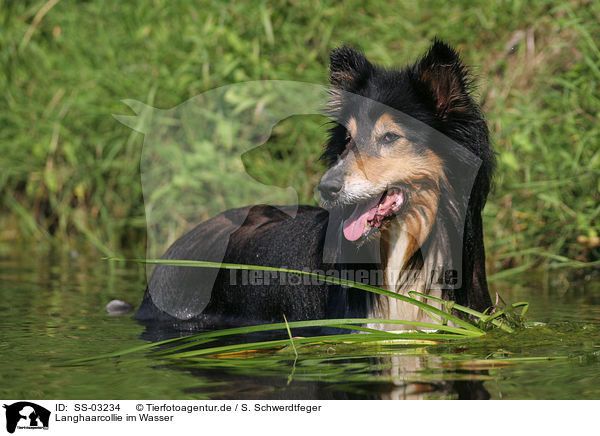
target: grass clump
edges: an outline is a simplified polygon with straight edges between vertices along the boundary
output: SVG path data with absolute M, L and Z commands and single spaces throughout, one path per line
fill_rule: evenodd
M 103 355 L 80 359 L 71 363 L 80 363 L 101 359 L 119 357 L 137 352 L 158 349 L 152 355 L 162 358 L 173 359 L 186 359 L 207 356 L 223 357 L 236 353 L 255 353 L 261 350 L 270 350 L 290 346 L 294 354 L 298 358 L 298 346 L 329 344 L 353 344 L 357 345 L 407 343 L 417 344 L 426 343 L 445 342 L 478 337 L 485 335 L 485 330 L 494 327 L 511 334 L 513 330 L 510 325 L 522 325 L 522 318 L 527 311 L 528 303 L 516 303 L 492 314 L 486 314 L 443 300 L 416 292 L 412 292 L 407 296 L 365 284 L 309 272 L 282 268 L 188 260 L 171 260 L 155 259 L 149 260 L 115 258 L 111 260 L 190 267 L 274 271 L 309 276 L 329 283 L 343 285 L 397 299 L 416 306 L 430 315 L 434 322 L 421 322 L 408 320 L 374 319 L 361 318 L 312 320 L 288 322 L 283 313 L 283 323 L 267 324 L 232 328 L 212 331 L 165 340 Z M 234 342 L 233 344 L 205 346 L 219 339 L 241 335 L 278 331 L 286 332 L 288 338 L 254 342 Z M 315 328 L 331 327 L 351 331 L 347 333 L 302 337 L 293 337 L 291 329 Z M 412 326 L 416 330 L 389 331 L 370 328 L 362 325 L 371 323 L 403 326 Z M 423 297 L 443 303 L 442 310 L 413 297 Z M 469 315 L 476 319 L 476 323 L 456 316 L 452 311 Z M 523 307 L 520 315 L 514 310 Z

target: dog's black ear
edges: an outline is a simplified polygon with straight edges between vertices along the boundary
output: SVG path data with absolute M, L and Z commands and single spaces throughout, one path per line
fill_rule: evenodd
M 351 89 L 357 87 L 366 78 L 373 67 L 363 54 L 347 46 L 343 46 L 334 50 L 330 54 L 330 80 L 331 84 L 342 89 Z
M 469 91 L 470 87 L 470 81 L 468 73 L 457 52 L 447 44 L 436 39 L 426 55 L 416 64 L 414 70 L 418 79 L 425 87 L 426 91 L 434 103 L 439 116 L 443 118 L 453 113 L 464 111 L 470 108 L 472 102 Z

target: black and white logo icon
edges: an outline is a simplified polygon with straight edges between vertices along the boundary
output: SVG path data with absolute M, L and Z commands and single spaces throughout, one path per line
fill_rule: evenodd
M 6 428 L 9 433 L 14 433 L 16 429 L 48 429 L 51 412 L 43 407 L 31 402 L 22 401 L 7 405 L 2 406 L 6 409 Z

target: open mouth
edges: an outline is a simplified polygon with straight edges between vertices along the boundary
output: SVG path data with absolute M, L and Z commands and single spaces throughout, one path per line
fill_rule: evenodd
M 366 201 L 357 204 L 353 212 L 344 222 L 343 227 L 343 231 L 345 238 L 349 241 L 356 241 L 371 234 L 381 228 L 384 222 L 398 214 L 402 207 L 405 201 L 405 195 L 398 187 L 392 187 L 380 194 Z

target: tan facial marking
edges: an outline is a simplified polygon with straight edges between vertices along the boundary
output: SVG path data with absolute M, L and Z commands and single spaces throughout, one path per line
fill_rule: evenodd
M 345 182 L 348 188 L 367 190 L 373 195 L 382 191 L 397 183 L 405 185 L 410 192 L 410 202 L 399 221 L 381 229 L 384 246 L 389 239 L 397 241 L 388 251 L 396 253 L 387 261 L 392 261 L 396 270 L 403 268 L 415 253 L 419 250 L 430 234 L 436 219 L 440 197 L 440 185 L 447 184 L 442 159 L 430 149 L 419 153 L 415 146 L 408 141 L 402 128 L 387 114 L 383 114 L 375 124 L 371 138 L 373 142 L 390 131 L 401 137 L 395 143 L 380 147 L 377 155 L 356 151 L 348 157 L 348 170 Z
M 346 127 L 347 130 L 352 138 L 355 138 L 357 133 L 357 123 L 355 118 L 351 117 L 348 121 Z
M 377 120 L 374 126 L 373 131 L 373 139 L 375 140 L 382 136 L 386 133 L 391 132 L 403 137 L 406 136 L 404 131 L 400 125 L 394 121 L 393 117 L 389 114 L 385 113 Z
M 348 142 L 347 142 L 345 150 L 341 153 L 340 157 L 345 158 L 348 153 L 348 152 L 353 145 L 354 143 L 352 139 L 356 137 L 357 131 L 357 125 L 356 121 L 354 117 L 351 117 L 348 121 L 346 126 L 346 130 L 347 130 L 350 137 Z
M 376 195 L 396 184 L 403 184 L 410 193 L 410 199 L 402 215 L 387 226 L 382 227 L 382 241 L 387 248 L 386 263 L 392 262 L 390 271 L 397 271 L 404 267 L 414 254 L 418 251 L 429 236 L 435 223 L 440 199 L 441 185 L 447 185 L 442 158 L 430 150 L 421 151 L 406 138 L 406 133 L 390 114 L 384 114 L 374 123 L 370 136 L 371 146 L 377 153 L 364 152 L 352 146 L 352 140 L 342 156 L 346 162 L 345 190 L 350 195 L 363 198 Z M 345 126 L 352 138 L 356 138 L 358 126 L 356 118 L 350 118 Z M 389 132 L 399 136 L 397 141 L 384 145 L 379 142 L 380 138 Z
M 349 170 L 346 180 L 348 184 L 359 182 L 363 183 L 366 181 L 375 186 L 385 189 L 388 185 L 401 182 L 411 185 L 425 179 L 438 183 L 444 178 L 442 160 L 429 149 L 423 154 L 418 154 L 411 150 L 412 146 L 402 146 L 400 150 L 391 151 L 388 156 L 375 156 L 365 153 L 355 153 L 355 157 L 349 164 Z

